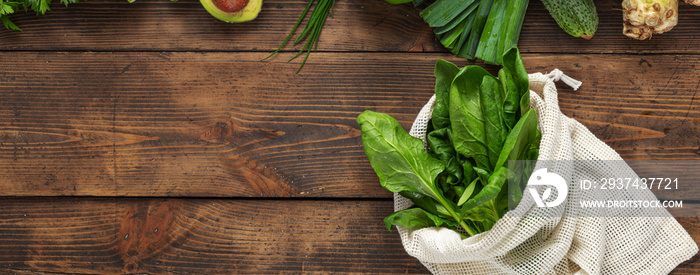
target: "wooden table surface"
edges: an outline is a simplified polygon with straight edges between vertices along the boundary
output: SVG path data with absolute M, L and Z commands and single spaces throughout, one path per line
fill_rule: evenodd
M 227 24 L 213 19 L 196 0 L 139 0 L 131 5 L 124 0 L 91 0 L 65 8 L 56 2 L 45 17 L 22 12 L 10 17 L 24 32 L 0 31 L 0 273 L 302 273 L 427 273 L 425 267 L 404 252 L 397 232 L 387 232 L 381 220 L 393 211 L 392 194 L 382 188 L 364 155 L 355 118 L 366 109 L 389 113 L 408 128 L 421 107 L 433 93 L 435 61 L 443 57 L 461 66 L 481 63 L 455 58 L 442 48 L 412 5 L 391 6 L 380 0 L 339 0 L 322 34 L 317 53 L 312 54 L 301 73 L 294 75 L 300 60 L 287 63 L 294 47 L 266 62 L 260 61 L 277 47 L 307 4 L 301 0 L 266 0 L 257 20 L 241 24 Z M 528 72 L 543 72 L 558 68 L 584 83 L 579 92 L 560 85 L 560 102 L 563 112 L 579 121 L 627 159 L 700 159 L 700 47 L 700 8 L 681 4 L 681 21 L 671 32 L 640 43 L 622 36 L 620 0 L 599 0 L 600 29 L 592 41 L 570 37 L 560 30 L 539 1 L 532 0 L 519 41 Z M 678 218 L 695 240 L 700 242 L 700 219 Z M 699 273 L 700 261 L 698 256 L 676 268 L 677 275 Z M 498 67 L 486 66 L 493 73 Z

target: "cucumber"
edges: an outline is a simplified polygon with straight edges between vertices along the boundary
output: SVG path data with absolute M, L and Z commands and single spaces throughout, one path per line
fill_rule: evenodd
M 593 0 L 541 0 L 545 7 L 561 28 L 569 34 L 575 37 L 582 37 L 587 39 L 591 39 L 597 30 L 599 20 L 595 5 Z

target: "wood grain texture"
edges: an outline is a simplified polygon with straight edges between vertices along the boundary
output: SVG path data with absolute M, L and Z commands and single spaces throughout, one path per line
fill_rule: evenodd
M 398 53 L 319 53 L 310 59 L 303 73 L 292 75 L 295 65 L 281 62 L 259 62 L 265 54 L 235 53 L 73 53 L 24 52 L 20 53 L 0 53 L 0 65 L 1 69 L 0 133 L 0 196 L 80 196 L 296 197 L 392 197 L 379 186 L 375 175 L 365 158 L 355 119 L 365 109 L 388 113 L 396 118 L 408 129 L 419 110 L 433 93 L 434 78 L 432 72 L 435 60 L 446 57 L 462 66 L 469 63 L 441 54 L 406 55 Z M 524 59 L 529 72 L 550 70 L 557 67 L 586 84 L 577 92 L 561 86 L 559 100 L 564 113 L 580 121 L 627 159 L 700 159 L 700 103 L 695 97 L 700 83 L 695 76 L 700 56 L 557 55 L 525 54 Z M 496 67 L 487 66 L 494 74 Z
M 113 273 L 187 273 L 206 274 L 239 273 L 341 273 L 426 274 L 427 270 L 419 262 L 404 251 L 398 233 L 386 231 L 381 219 L 393 211 L 393 203 L 389 201 L 303 201 L 281 200 L 169 199 L 102 199 L 53 198 L 49 199 L 7 199 L 0 201 L 0 273 L 42 272 L 115 274 Z M 674 274 L 693 274 L 698 267 L 698 256 L 676 268 Z M 691 230 L 692 237 L 698 242 L 697 219 L 681 218 L 679 222 Z
M 10 18 L 26 31 L 22 32 L 0 31 L 1 49 L 22 50 L 82 50 L 131 51 L 262 51 L 270 53 L 279 46 L 298 19 L 308 2 L 304 0 L 278 0 L 264 1 L 263 9 L 256 20 L 244 23 L 231 24 L 219 21 L 208 14 L 197 0 L 184 0 L 173 2 L 166 0 L 140 0 L 130 4 L 126 1 L 91 0 L 66 7 L 58 6 L 47 15 L 37 17 L 32 13 L 15 14 Z M 390 5 L 383 1 L 369 0 L 338 1 L 333 18 L 329 18 L 319 42 L 320 51 L 400 51 L 419 50 L 436 51 L 441 50 L 430 29 L 420 18 L 418 10 L 411 5 Z
M 397 273 L 426 273 L 421 264 L 406 254 L 396 233 L 387 231 L 380 218 L 392 212 L 392 203 L 388 201 L 343 202 L 325 201 L 249 201 L 174 199 L 99 199 L 13 200 L 0 201 L 0 273 L 30 270 L 37 272 L 94 273 L 110 274 L 119 273 L 194 273 L 198 274 L 336 272 Z
M 319 53 L 313 54 L 301 74 L 293 75 L 300 61 L 285 63 L 297 46 L 267 62 L 259 61 L 278 46 L 303 10 L 307 0 L 265 0 L 262 13 L 256 21 L 231 25 L 212 18 L 196 0 L 138 0 L 131 5 L 124 0 L 89 0 L 66 8 L 56 3 L 45 17 L 23 12 L 10 16 L 25 32 L 0 31 L 0 274 L 75 273 L 79 274 L 170 273 L 222 274 L 227 273 L 342 273 L 427 274 L 427 270 L 404 251 L 397 233 L 385 230 L 382 219 L 393 211 L 391 193 L 381 188 L 363 153 L 355 118 L 365 109 L 390 113 L 408 129 L 419 109 L 433 93 L 433 64 L 443 57 L 461 66 L 478 63 L 452 58 L 439 44 L 412 4 L 392 6 L 381 0 L 339 0 L 320 38 Z M 700 106 L 698 98 L 700 8 L 681 4 L 679 25 L 670 32 L 642 42 L 623 37 L 620 0 L 596 0 L 601 20 L 599 30 L 592 41 L 569 37 L 556 24 L 538 0 L 530 2 L 519 45 L 530 73 L 558 68 L 585 84 L 578 92 L 560 85 L 561 111 L 582 123 L 626 159 L 700 160 Z M 678 219 L 697 243 L 700 239 L 697 193 L 685 191 L 699 183 L 683 182 L 681 192 L 657 193 L 660 198 L 683 199 L 693 206 L 671 212 L 691 217 Z M 698 274 L 700 257 L 696 256 L 675 269 L 673 274 Z M 700 180 L 700 172 L 693 162 L 672 172 Z M 640 175 L 651 172 L 642 166 Z M 493 74 L 498 68 L 486 66 Z
M 56 3 L 47 15 L 37 16 L 33 13 L 20 12 L 9 17 L 26 31 L 22 32 L 0 31 L 0 50 L 33 50 L 54 51 L 73 50 L 96 51 L 260 51 L 269 53 L 276 49 L 295 23 L 307 2 L 302 0 L 276 0 L 264 1 L 262 12 L 255 21 L 239 24 L 230 24 L 218 21 L 209 15 L 196 0 L 181 0 L 175 3 L 165 0 L 139 0 L 131 4 L 126 1 L 91 0 L 65 7 Z M 519 47 L 524 53 L 700 53 L 696 46 L 700 38 L 696 35 L 700 30 L 700 7 L 681 4 L 679 23 L 671 32 L 653 37 L 651 41 L 637 41 L 622 35 L 622 23 L 621 0 L 601 0 L 596 2 L 600 19 L 599 30 L 592 40 L 573 38 L 560 29 L 539 1 L 531 1 L 522 30 Z M 319 51 L 445 52 L 444 48 L 435 39 L 431 29 L 419 16 L 419 10 L 409 4 L 393 6 L 379 0 L 347 0 L 336 3 L 334 16 L 328 20 L 320 39 Z M 288 47 L 287 51 L 300 48 Z

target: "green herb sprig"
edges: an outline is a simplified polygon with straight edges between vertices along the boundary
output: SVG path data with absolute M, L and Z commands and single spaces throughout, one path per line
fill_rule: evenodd
M 39 15 L 44 15 L 48 11 L 50 11 L 50 6 L 53 0 L 20 0 L 12 1 L 0 0 L 0 19 L 7 30 L 8 29 L 20 31 L 22 30 L 10 20 L 7 16 L 16 12 L 21 9 L 23 9 L 26 11 L 30 10 L 34 11 Z M 66 5 L 79 2 L 81 0 L 60 0 L 60 3 Z
M 305 27 L 302 32 L 292 44 L 296 45 L 302 41 L 306 40 L 304 45 L 297 54 L 292 57 L 288 62 L 292 61 L 301 55 L 306 50 L 306 55 L 301 64 L 295 73 L 298 73 L 302 69 L 308 58 L 312 50 L 316 52 L 320 34 L 328 16 L 332 16 L 335 0 L 310 0 L 300 17 L 288 35 L 277 49 L 277 50 L 262 60 L 267 60 L 276 54 L 285 46 L 296 31 L 308 13 L 315 1 L 316 4 Z

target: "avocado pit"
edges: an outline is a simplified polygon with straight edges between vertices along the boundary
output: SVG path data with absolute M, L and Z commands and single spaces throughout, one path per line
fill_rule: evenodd
M 262 0 L 199 0 L 202 5 L 211 15 L 220 20 L 231 23 L 251 21 L 251 20 L 255 19 L 261 10 L 262 4 Z
M 247 5 L 249 1 L 247 0 L 212 0 L 215 6 L 222 11 L 229 13 L 232 13 L 237 12 L 241 10 Z

